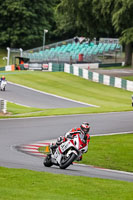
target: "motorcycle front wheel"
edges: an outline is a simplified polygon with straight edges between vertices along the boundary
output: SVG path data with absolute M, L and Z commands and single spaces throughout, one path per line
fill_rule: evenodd
M 76 159 L 77 155 L 75 153 L 71 153 L 68 158 L 67 156 L 66 158 L 64 157 L 62 158 L 60 166 L 61 169 L 66 169 L 68 166 L 72 164 L 72 162 Z
M 51 162 L 51 154 L 48 154 L 46 158 L 45 157 L 43 164 L 45 165 L 43 166 L 50 167 L 54 164 Z

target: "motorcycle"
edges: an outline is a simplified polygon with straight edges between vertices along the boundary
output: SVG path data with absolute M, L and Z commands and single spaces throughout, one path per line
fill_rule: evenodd
M 50 147 L 50 152 L 46 157 L 43 162 L 44 166 L 49 167 L 53 166 L 51 165 L 56 165 L 60 167 L 61 169 L 65 169 L 72 164 L 75 160 L 79 161 L 83 153 L 87 152 L 88 148 L 88 144 L 84 143 L 83 140 L 82 135 L 80 134 L 78 134 L 74 136 L 74 138 L 69 139 L 58 146 L 54 152 L 53 151 Z
M 2 80 L 0 84 L 1 91 L 5 91 L 5 88 L 7 84 L 7 81 L 6 80 Z

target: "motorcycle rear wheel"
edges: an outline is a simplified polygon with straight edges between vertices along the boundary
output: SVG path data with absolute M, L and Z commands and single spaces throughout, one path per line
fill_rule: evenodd
M 51 154 L 48 154 L 46 158 L 45 157 L 43 164 L 45 165 L 43 166 L 50 167 L 54 164 L 51 162 Z
M 60 166 L 61 169 L 65 169 L 70 165 L 71 165 L 74 160 L 76 159 L 77 155 L 75 153 L 71 153 L 69 157 L 65 160 L 62 160 Z

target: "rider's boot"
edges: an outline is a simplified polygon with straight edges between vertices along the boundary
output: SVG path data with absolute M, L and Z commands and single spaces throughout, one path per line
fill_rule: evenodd
M 82 159 L 82 155 L 75 160 L 80 161 L 82 160 Z

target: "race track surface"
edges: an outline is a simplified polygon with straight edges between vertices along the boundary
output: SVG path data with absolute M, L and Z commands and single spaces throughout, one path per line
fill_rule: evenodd
M 92 127 L 90 131 L 91 135 L 105 134 L 114 133 L 129 132 L 133 132 L 133 125 L 132 121 L 133 117 L 133 112 L 122 112 L 120 113 L 97 114 L 81 115 L 62 116 L 52 117 L 46 117 L 22 119 L 6 119 L 0 120 L 0 166 L 29 169 L 39 171 L 45 171 L 55 173 L 60 173 L 64 174 L 80 176 L 97 177 L 101 178 L 121 180 L 133 182 L 133 173 L 119 172 L 117 171 L 107 170 L 91 167 L 93 166 L 77 165 L 73 165 L 69 167 L 65 170 L 62 170 L 56 167 L 47 168 L 43 166 L 43 158 L 32 156 L 15 150 L 15 146 L 26 144 L 34 143 L 38 141 L 41 141 L 54 139 L 68 131 L 70 128 L 79 126 L 83 121 L 88 121 Z

